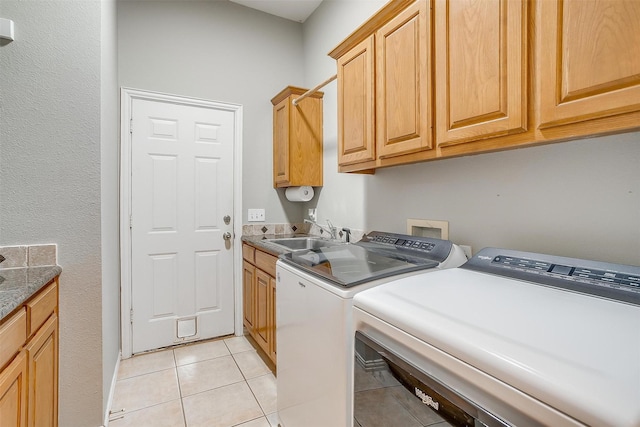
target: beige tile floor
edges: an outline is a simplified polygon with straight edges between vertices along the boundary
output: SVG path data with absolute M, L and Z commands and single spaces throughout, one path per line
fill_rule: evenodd
M 112 413 L 109 427 L 199 427 L 276 427 L 278 423 L 276 412 L 276 382 L 274 376 L 245 337 L 233 337 L 227 339 L 198 343 L 137 356 L 121 361 L 111 409 Z

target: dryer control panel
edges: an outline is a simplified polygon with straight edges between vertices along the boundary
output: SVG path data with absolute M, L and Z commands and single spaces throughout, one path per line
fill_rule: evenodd
M 534 253 L 495 248 L 484 248 L 465 264 L 461 268 L 473 270 L 518 279 L 542 285 L 550 286 L 583 293 L 629 303 L 640 305 L 640 267 L 563 257 Z

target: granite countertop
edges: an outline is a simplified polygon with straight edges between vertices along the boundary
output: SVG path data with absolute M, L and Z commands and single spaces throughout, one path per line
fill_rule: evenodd
M 0 321 L 10 314 L 13 310 L 21 305 L 53 279 L 61 273 L 62 269 L 60 266 L 44 266 L 17 268 L 0 269 Z

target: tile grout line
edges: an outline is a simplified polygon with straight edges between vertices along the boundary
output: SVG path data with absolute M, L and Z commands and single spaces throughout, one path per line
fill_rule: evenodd
M 268 421 L 266 422 L 270 424 L 269 420 L 267 418 L 267 414 L 266 414 L 255 393 L 249 384 L 245 374 L 242 370 L 235 358 L 233 352 L 232 354 L 231 349 L 229 349 L 230 352 L 233 360 L 244 379 L 244 381 L 254 398 L 259 407 L 261 412 L 262 412 L 262 417 L 263 417 Z M 228 346 L 226 342 L 225 341 L 225 346 L 226 344 L 228 349 Z M 255 419 L 262 418 L 260 417 L 259 417 Z M 265 374 L 263 375 L 267 375 L 269 374 Z M 253 420 L 248 420 L 251 421 Z
M 173 357 L 174 361 L 174 367 L 179 390 L 180 400 L 182 411 L 184 426 L 187 427 L 186 412 L 184 405 L 183 397 L 182 392 L 180 380 L 178 373 L 178 366 L 176 357 L 175 353 L 175 349 L 173 349 L 172 352 Z
M 243 382 L 245 383 L 247 387 L 250 391 L 259 407 L 263 415 L 262 416 L 266 418 L 264 411 L 253 391 L 248 383 L 247 379 L 244 373 L 241 368 L 238 364 L 234 356 L 234 354 L 225 341 L 223 341 L 230 353 L 233 361 L 236 366 L 240 372 L 243 378 Z M 242 422 L 231 427 L 236 427 L 246 422 L 252 421 L 262 417 L 257 417 L 257 418 L 250 420 Z
M 249 379 L 256 379 L 273 373 L 271 372 L 266 372 L 248 379 L 246 374 L 242 369 L 234 356 L 256 350 L 250 348 L 246 348 L 234 344 L 234 348 L 239 351 L 232 352 L 231 346 L 223 339 L 224 345 L 241 375 L 241 380 L 208 390 L 204 390 L 194 395 L 211 391 L 218 388 L 235 384 L 239 384 L 243 382 L 249 390 L 255 401 L 260 409 L 260 415 L 256 417 L 233 426 L 238 426 L 244 423 L 259 420 L 266 420 L 268 425 L 271 425 L 264 408 L 258 399 L 256 393 L 249 383 Z M 173 369 L 178 388 L 184 426 L 188 427 L 184 398 L 190 396 L 184 396 L 181 383 L 178 368 L 183 365 L 179 365 L 177 360 L 178 356 L 175 349 L 170 349 L 171 353 L 171 357 L 174 365 L 171 367 L 156 369 L 150 372 L 142 373 L 126 378 L 122 378 L 117 381 L 126 382 L 143 376 Z M 160 402 L 146 407 L 139 408 L 132 412 L 140 411 L 164 404 L 169 402 Z M 193 364 L 203 362 L 199 360 L 191 363 Z M 216 357 L 204 360 L 205 361 L 216 359 Z

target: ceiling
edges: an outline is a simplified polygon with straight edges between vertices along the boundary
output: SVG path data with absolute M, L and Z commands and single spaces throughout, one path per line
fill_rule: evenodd
M 265 12 L 269 14 L 277 16 L 297 22 L 303 23 L 315 10 L 323 0 L 229 0 L 235 3 L 251 8 Z

